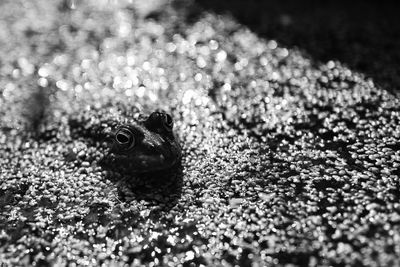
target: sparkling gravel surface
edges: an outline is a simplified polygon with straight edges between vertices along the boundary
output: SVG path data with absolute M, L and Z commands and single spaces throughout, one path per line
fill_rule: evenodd
M 400 124 L 400 98 L 383 89 L 372 80 L 336 61 L 317 62 L 298 49 L 285 47 L 275 40 L 262 38 L 228 16 L 199 11 L 187 3 L 155 1 L 144 7 L 136 1 L 60 1 L 40 0 L 34 1 L 8 1 L 0 2 L 0 262 L 5 265 L 40 266 L 300 266 L 400 266 Z M 88 109 L 104 109 L 117 102 L 115 109 L 152 111 L 160 107 L 173 115 L 176 133 L 180 137 L 183 149 L 182 165 L 163 173 L 140 175 L 124 173 L 121 166 L 106 167 L 102 163 L 108 152 L 102 141 L 73 130 L 69 121 Z M 107 112 L 99 112 L 100 120 Z

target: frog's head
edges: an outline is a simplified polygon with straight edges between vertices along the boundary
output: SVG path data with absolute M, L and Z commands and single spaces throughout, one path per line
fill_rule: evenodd
M 129 167 L 134 172 L 148 172 L 157 171 L 169 168 L 176 164 L 181 159 L 181 148 L 177 139 L 173 132 L 173 121 L 170 115 L 162 111 L 155 111 L 146 120 L 131 123 L 119 126 L 115 131 L 113 135 L 113 145 L 111 151 L 115 156 L 116 160 L 125 166 Z

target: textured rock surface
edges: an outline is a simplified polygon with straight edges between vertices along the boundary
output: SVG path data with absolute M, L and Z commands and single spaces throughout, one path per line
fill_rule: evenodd
M 22 1 L 2 1 L 0 12 L 0 262 L 11 265 L 114 265 L 206 266 L 325 265 L 365 265 L 392 266 L 400 264 L 400 215 L 399 192 L 400 151 L 399 100 L 369 79 L 336 61 L 315 62 L 297 49 L 283 47 L 274 40 L 261 38 L 232 19 L 206 12 L 195 16 L 179 5 L 176 13 L 166 2 L 138 13 L 134 4 L 105 1 L 40 1 L 33 3 Z M 184 154 L 181 168 L 157 177 L 137 177 L 122 173 L 116 168 L 104 168 L 100 163 L 106 152 L 100 141 L 72 135 L 68 123 L 70 117 L 93 105 L 101 108 L 110 100 L 117 101 L 128 107 L 140 107 L 145 113 L 160 107 L 173 113 L 178 134 L 182 140 Z

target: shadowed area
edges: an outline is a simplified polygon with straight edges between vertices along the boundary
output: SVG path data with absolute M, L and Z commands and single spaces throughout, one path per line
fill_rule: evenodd
M 173 208 L 178 202 L 182 192 L 183 178 L 183 171 L 182 166 L 178 164 L 169 169 L 155 172 L 143 173 L 134 173 L 124 170 L 124 165 L 118 162 L 113 162 L 102 159 L 101 166 L 107 173 L 105 177 L 114 183 L 118 190 L 118 195 L 117 197 L 119 201 L 129 203 L 132 199 L 143 200 L 163 211 L 167 211 Z

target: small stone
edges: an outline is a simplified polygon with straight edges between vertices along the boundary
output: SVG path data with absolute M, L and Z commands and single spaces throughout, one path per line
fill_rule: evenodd
M 229 200 L 229 203 L 232 208 L 236 208 L 240 206 L 243 201 L 243 199 L 241 198 L 233 198 Z
M 90 165 L 90 163 L 86 161 L 83 161 L 81 164 L 82 167 L 89 167 Z

